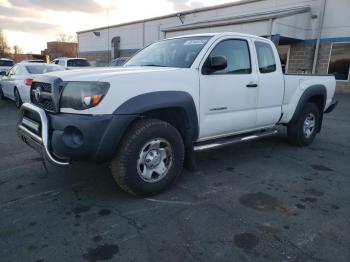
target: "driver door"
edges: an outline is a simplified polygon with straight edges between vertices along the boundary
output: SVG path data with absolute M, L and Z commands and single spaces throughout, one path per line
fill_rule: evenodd
M 240 38 L 224 38 L 218 40 L 213 46 L 202 67 L 200 74 L 200 140 L 206 140 L 239 133 L 251 130 L 256 127 L 256 123 L 257 115 L 256 115 L 258 79 L 256 69 L 253 65 L 252 61 L 254 61 L 251 56 L 252 44 L 250 39 Z M 208 73 L 204 73 L 203 69 L 210 58 L 216 56 L 226 57 L 227 65 L 225 69 Z

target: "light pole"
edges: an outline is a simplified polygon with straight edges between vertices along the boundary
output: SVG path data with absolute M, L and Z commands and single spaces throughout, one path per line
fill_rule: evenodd
M 110 43 L 110 35 L 109 28 L 110 30 L 109 19 L 109 7 L 107 7 L 107 47 L 108 55 L 107 53 L 108 59 L 108 66 L 110 63 L 111 54 Z

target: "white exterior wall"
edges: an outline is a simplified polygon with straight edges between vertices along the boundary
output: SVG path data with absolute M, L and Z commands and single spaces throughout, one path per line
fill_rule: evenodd
M 272 34 L 278 34 L 286 37 L 304 40 L 316 38 L 321 8 L 324 0 L 262 0 L 251 3 L 222 8 L 215 9 L 188 14 L 184 16 L 184 25 L 204 21 L 233 17 L 246 14 L 253 14 L 301 6 L 311 6 L 311 13 L 306 13 L 296 14 L 291 16 L 275 19 L 273 23 Z M 94 30 L 101 33 L 99 37 L 95 36 L 92 30 L 88 32 L 78 33 L 79 49 L 80 52 L 97 52 L 111 50 L 111 41 L 114 36 L 120 36 L 120 49 L 139 49 L 144 46 L 163 38 L 167 29 L 181 25 L 179 18 L 175 16 L 173 17 L 119 26 L 114 26 L 109 29 L 109 40 L 108 38 L 108 29 L 98 30 Z M 338 37 L 350 37 L 350 21 L 349 17 L 350 9 L 350 0 L 327 0 L 326 10 L 322 35 L 323 38 Z M 223 26 L 215 26 L 207 28 L 184 30 L 166 33 L 166 37 L 170 37 L 187 34 L 207 32 L 233 31 L 258 35 L 268 35 L 270 30 L 270 24 L 268 20 Z M 311 18 L 312 14 L 318 16 L 317 18 Z
M 325 15 L 324 20 L 324 24 L 322 32 L 322 38 L 350 37 L 350 0 L 327 0 Z
M 109 28 L 109 38 L 108 35 L 108 30 L 96 30 L 96 32 L 100 32 L 100 36 L 95 36 L 93 32 L 89 32 L 81 34 L 79 34 L 79 52 L 87 52 L 106 51 L 111 48 L 111 41 L 114 36 L 120 36 L 121 39 L 120 46 L 121 49 L 139 49 L 142 45 L 142 22 L 137 24 L 133 24 L 119 27 Z

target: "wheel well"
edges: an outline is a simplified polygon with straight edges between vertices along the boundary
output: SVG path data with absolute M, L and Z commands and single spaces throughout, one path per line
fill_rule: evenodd
M 325 103 L 325 99 L 323 95 L 317 95 L 310 97 L 311 98 L 307 101 L 315 104 L 316 104 L 320 112 L 320 114 L 323 114 Z
M 142 117 L 149 118 L 153 118 L 161 120 L 167 122 L 176 128 L 179 132 L 185 141 L 190 137 L 187 137 L 188 133 L 189 132 L 187 132 L 190 127 L 189 122 L 189 120 L 186 113 L 184 109 L 180 108 L 162 108 L 164 109 L 159 109 L 148 111 L 142 114 Z

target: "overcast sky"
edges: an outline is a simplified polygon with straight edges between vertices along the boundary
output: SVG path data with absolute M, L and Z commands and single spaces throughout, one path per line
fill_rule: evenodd
M 46 41 L 56 40 L 58 34 L 74 35 L 77 31 L 103 26 L 110 25 L 168 14 L 173 12 L 187 10 L 194 8 L 204 7 L 228 2 L 232 2 L 236 0 L 0 0 L 0 29 L 3 29 L 10 45 L 12 46 L 16 44 L 20 46 L 24 52 L 38 53 L 46 47 Z M 109 16 L 107 16 L 107 8 L 109 11 Z

